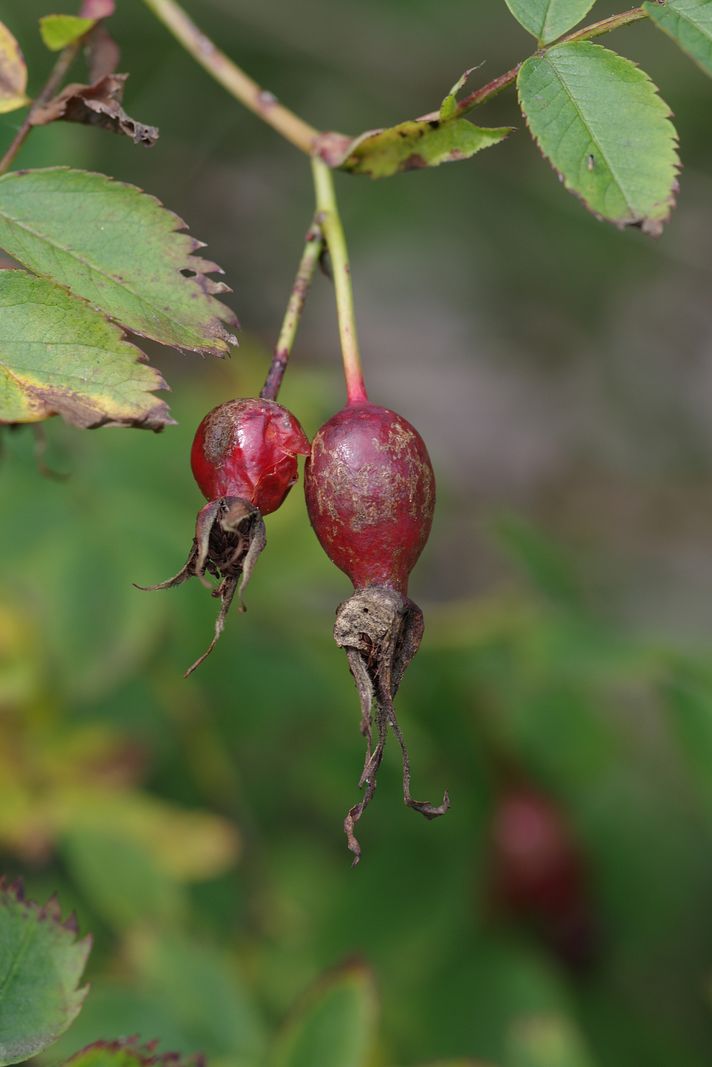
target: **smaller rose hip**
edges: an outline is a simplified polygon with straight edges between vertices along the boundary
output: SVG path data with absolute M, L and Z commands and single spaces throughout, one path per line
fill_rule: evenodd
M 246 611 L 242 597 L 257 559 L 267 543 L 263 516 L 278 509 L 298 476 L 297 456 L 309 454 L 309 442 L 298 421 L 288 410 L 274 401 L 259 398 L 245 398 L 228 401 L 210 411 L 198 426 L 191 450 L 191 465 L 195 479 L 208 502 L 198 513 L 194 540 L 185 565 L 174 577 L 156 585 L 138 588 L 152 590 L 172 588 L 196 575 L 221 602 L 213 639 L 207 649 L 186 672 L 186 677 L 203 662 L 214 648 L 223 630 L 226 616 L 237 591 L 240 611 Z M 213 588 L 207 584 L 206 571 L 219 583 Z

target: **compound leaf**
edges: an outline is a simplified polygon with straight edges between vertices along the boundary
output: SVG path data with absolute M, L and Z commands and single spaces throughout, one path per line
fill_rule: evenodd
M 0 423 L 23 423 L 39 421 L 58 413 L 72 424 L 85 429 L 105 425 L 126 425 L 158 430 L 171 421 L 167 405 L 152 395 L 153 390 L 166 388 L 161 374 L 143 362 L 143 353 L 123 338 L 120 329 L 87 304 L 42 278 L 34 277 L 21 270 L 0 270 Z
M 505 0 L 510 11 L 517 21 L 542 44 L 552 42 L 577 24 L 592 8 L 595 0 Z
M 532 135 L 561 178 L 566 188 L 578 195 L 594 214 L 621 227 L 635 225 L 652 235 L 659 234 L 673 207 L 678 167 L 677 136 L 669 117 L 670 113 L 648 76 L 630 61 L 605 48 L 585 41 L 556 46 L 525 61 L 518 76 L 519 100 Z
M 9 885 L 0 879 L 0 1066 L 21 1062 L 44 1050 L 64 1032 L 80 1011 L 86 990 L 77 988 L 90 948 L 90 938 L 77 941 L 75 920 L 63 922 L 57 901 L 54 897 L 43 907 L 26 900 L 20 884 Z
M 127 329 L 167 345 L 207 354 L 223 355 L 236 340 L 227 327 L 237 323 L 231 311 L 214 298 L 228 287 L 207 277 L 220 268 L 193 254 L 202 244 L 183 232 L 185 224 L 156 200 L 135 187 L 98 174 L 62 167 L 9 173 L 0 179 L 0 247 L 35 273 L 48 278 L 79 295 Z
M 657 3 L 645 2 L 643 6 L 650 18 L 665 32 L 708 74 L 712 75 L 712 0 L 669 0 L 663 7 Z
M 0 21 L 0 114 L 7 113 L 24 106 L 29 102 L 26 95 L 27 77 L 27 68 L 20 48 L 16 40 L 4 24 Z

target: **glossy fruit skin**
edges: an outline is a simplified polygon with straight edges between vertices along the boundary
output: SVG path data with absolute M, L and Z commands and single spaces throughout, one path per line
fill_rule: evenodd
M 357 590 L 372 586 L 385 586 L 406 596 L 409 575 L 422 551 L 430 532 L 435 502 L 435 479 L 426 446 L 415 428 L 404 418 L 391 410 L 369 403 L 348 405 L 326 422 L 315 436 L 305 470 L 305 493 L 310 520 L 320 542 L 332 562 L 349 576 Z
M 309 455 L 309 442 L 298 421 L 287 409 L 273 401 L 255 398 L 243 398 L 229 401 L 215 408 L 205 416 L 197 429 L 191 452 L 191 465 L 195 480 L 208 501 L 223 497 L 238 497 L 256 506 L 264 516 L 279 508 L 298 476 L 297 458 L 298 454 Z

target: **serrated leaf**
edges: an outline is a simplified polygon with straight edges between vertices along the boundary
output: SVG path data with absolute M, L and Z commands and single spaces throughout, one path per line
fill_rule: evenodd
M 25 899 L 20 885 L 9 886 L 0 879 L 0 1067 L 23 1061 L 47 1048 L 69 1026 L 80 1010 L 87 989 L 77 989 L 92 942 L 88 938 L 77 941 L 74 921 L 63 923 L 58 903 L 54 898 L 43 907 Z
M 585 41 L 557 46 L 525 61 L 518 75 L 518 88 L 521 107 L 534 138 L 569 190 L 575 193 L 594 214 L 621 227 L 635 225 L 652 235 L 659 234 L 673 207 L 679 161 L 676 149 L 677 139 L 668 108 L 647 75 L 630 61 L 600 46 Z
M 712 75 L 712 0 L 668 0 L 664 6 L 657 3 L 645 2 L 643 7 L 653 22 L 665 32 L 708 74 Z
M 158 430 L 172 421 L 166 404 L 152 395 L 153 390 L 167 388 L 160 374 L 142 361 L 145 357 L 135 346 L 124 339 L 119 329 L 91 307 L 44 279 L 32 276 L 21 270 L 5 269 L 0 272 L 0 423 L 37 422 L 57 413 L 74 426 L 93 428 L 104 425 L 126 425 Z
M 511 132 L 511 128 L 481 128 L 464 119 L 455 119 L 444 122 L 434 120 L 409 120 L 390 128 L 367 132 L 354 140 L 343 144 L 334 152 L 326 151 L 329 164 L 350 172 L 377 178 L 389 177 L 397 173 L 467 159 L 479 151 L 500 142 Z
M 554 41 L 582 20 L 594 5 L 595 0 L 505 0 L 510 11 L 517 21 L 542 44 Z
M 52 51 L 59 51 L 84 36 L 95 24 L 95 19 L 71 15 L 57 14 L 52 14 L 40 18 L 39 23 L 41 37 L 46 47 Z
M 224 355 L 236 340 L 226 326 L 237 324 L 233 313 L 214 297 L 228 289 L 207 277 L 220 268 L 193 253 L 203 245 L 184 232 L 184 222 L 139 188 L 115 181 L 104 175 L 66 168 L 12 172 L 0 178 L 0 247 L 28 268 L 79 295 L 132 332 L 178 348 L 216 355 Z
M 27 68 L 20 48 L 16 40 L 4 24 L 0 21 L 0 114 L 7 113 L 24 106 L 29 102 L 26 95 L 27 77 Z
M 163 1053 L 157 1052 L 155 1041 L 141 1045 L 139 1038 L 131 1037 L 112 1041 L 96 1041 L 78 1052 L 65 1062 L 65 1067 L 120 1067 L 202 1067 L 202 1060 L 200 1056 L 183 1057 L 173 1052 Z
M 278 1038 L 269 1061 L 269 1067 L 312 1067 L 316 1064 L 327 1064 L 331 1067 L 363 1067 L 374 1039 L 376 1016 L 376 999 L 370 974 L 363 966 L 354 965 L 345 968 L 323 981 L 308 994 Z

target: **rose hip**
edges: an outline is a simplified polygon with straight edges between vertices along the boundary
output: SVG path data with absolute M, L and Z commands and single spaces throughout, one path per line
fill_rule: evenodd
M 417 651 L 423 632 L 423 613 L 407 595 L 409 575 L 421 553 L 430 532 L 435 500 L 434 474 L 424 442 L 412 425 L 393 411 L 368 402 L 351 403 L 327 421 L 314 438 L 305 473 L 305 492 L 310 521 L 328 557 L 351 579 L 356 593 L 338 607 L 334 635 L 338 645 L 345 648 L 361 702 L 361 729 L 367 743 L 366 759 L 359 785 L 365 788 L 363 799 L 348 812 L 344 825 L 355 864 L 360 859 L 360 847 L 353 830 L 374 794 L 389 725 L 397 737 L 403 756 L 403 791 L 405 803 L 430 819 L 445 813 L 450 803 L 447 793 L 439 807 L 413 799 L 410 792 L 410 769 L 407 751 L 392 703 L 404 672 Z M 375 724 L 378 742 L 373 748 L 372 731 Z
M 242 597 L 257 559 L 267 543 L 263 516 L 279 508 L 297 477 L 297 455 L 309 453 L 309 442 L 295 417 L 278 403 L 267 399 L 248 398 L 229 401 L 213 409 L 200 423 L 191 449 L 191 466 L 197 483 L 209 502 L 198 513 L 194 540 L 184 567 L 174 577 L 156 585 L 142 588 L 151 590 L 172 588 L 195 576 L 207 585 L 206 572 L 219 582 L 211 591 L 221 602 L 213 639 L 207 649 L 186 672 L 186 676 L 196 669 L 212 651 L 222 633 L 226 616 L 237 591 L 240 612 L 246 610 Z

